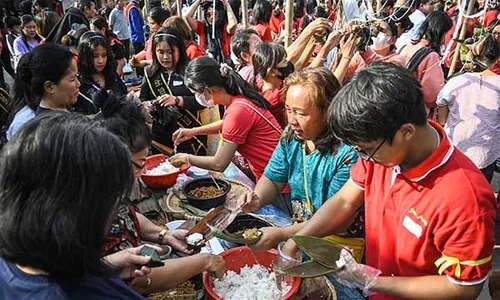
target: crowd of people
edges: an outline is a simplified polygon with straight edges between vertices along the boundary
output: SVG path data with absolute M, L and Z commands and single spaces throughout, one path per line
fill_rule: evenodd
M 173 166 L 189 165 L 222 173 L 233 163 L 256 184 L 253 192 L 239 196 L 244 212 L 259 213 L 268 208 L 281 211 L 291 219 L 291 226 L 261 228 L 262 236 L 252 249 L 263 252 L 282 243 L 282 252 L 294 258 L 299 249 L 289 235 L 317 236 L 344 246 L 341 257 L 345 264 L 342 271 L 328 277 L 337 291 L 337 299 L 476 299 L 491 272 L 498 198 L 490 185 L 500 156 L 500 79 L 500 7 L 493 1 L 392 0 L 376 2 L 295 0 L 289 32 L 283 1 L 253 0 L 243 9 L 239 0 L 197 0 L 178 7 L 157 1 L 108 0 L 103 3 L 81 0 L 65 10 L 58 1 L 26 0 L 20 4 L 21 13 L 6 12 L 0 37 L 0 93 L 7 103 L 1 102 L 0 159 L 0 299 L 142 299 L 151 293 L 168 291 L 204 270 L 222 277 L 225 263 L 219 255 L 194 253 L 185 243 L 186 229 L 169 230 L 140 213 L 135 204 L 152 195 L 139 179 L 149 154 L 168 151 Z M 146 243 L 158 251 L 166 244 L 185 257 L 165 260 L 161 268 L 147 268 L 150 258 L 139 254 Z M 9 85 L 4 73 L 14 80 Z

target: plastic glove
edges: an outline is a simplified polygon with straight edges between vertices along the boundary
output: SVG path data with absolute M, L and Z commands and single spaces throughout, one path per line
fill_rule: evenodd
M 372 285 L 377 278 L 381 273 L 381 271 L 375 268 L 365 265 L 357 263 L 351 253 L 346 249 L 341 250 L 340 259 L 336 262 L 339 267 L 343 266 L 345 268 L 343 270 L 333 275 L 338 282 L 346 286 L 358 288 L 362 290 L 364 297 L 375 294 L 369 290 Z

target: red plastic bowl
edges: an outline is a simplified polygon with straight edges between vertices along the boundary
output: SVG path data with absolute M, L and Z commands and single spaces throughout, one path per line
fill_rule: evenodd
M 256 262 L 255 256 L 258 262 L 266 267 L 270 271 L 272 271 L 272 263 L 278 254 L 277 249 L 271 249 L 265 252 L 253 252 L 253 255 L 250 249 L 246 246 L 239 247 L 230 249 L 220 254 L 225 261 L 225 270 L 231 270 L 239 273 L 241 268 L 246 265 L 253 266 Z M 224 300 L 216 294 L 213 289 L 213 284 L 214 278 L 207 272 L 203 272 L 203 283 L 206 290 L 212 299 L 219 300 Z M 290 299 L 298 290 L 301 282 L 301 278 L 295 277 L 289 277 L 287 284 L 291 284 L 291 290 L 281 299 Z
M 146 158 L 146 163 L 144 168 L 141 173 L 141 178 L 148 187 L 152 189 L 165 189 L 173 186 L 176 182 L 179 174 L 186 173 L 190 166 L 189 164 L 185 164 L 180 167 L 179 171 L 165 175 L 146 175 L 147 171 L 152 169 L 156 167 L 161 163 L 169 159 L 168 157 L 162 154 L 157 154 Z

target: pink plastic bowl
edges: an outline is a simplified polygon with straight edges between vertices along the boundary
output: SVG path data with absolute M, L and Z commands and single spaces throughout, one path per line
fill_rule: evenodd
M 251 250 L 245 246 L 230 249 L 220 254 L 225 261 L 225 270 L 231 270 L 239 274 L 241 268 L 247 265 L 252 267 L 255 263 L 255 257 L 257 257 L 258 262 L 262 264 L 270 271 L 272 271 L 272 264 L 278 253 L 276 249 L 271 249 L 265 252 L 255 252 L 251 253 Z M 219 300 L 224 300 L 216 294 L 213 289 L 213 284 L 214 278 L 208 272 L 204 272 L 203 277 L 203 283 L 206 290 L 212 299 Z M 287 284 L 291 284 L 291 290 L 281 299 L 290 299 L 298 290 L 301 282 L 301 278 L 295 277 L 289 277 Z
M 152 169 L 156 167 L 161 163 L 169 159 L 168 157 L 162 154 L 157 154 L 146 158 L 146 164 L 144 168 L 141 173 L 141 178 L 148 187 L 152 189 L 165 189 L 173 186 L 176 182 L 179 174 L 186 173 L 190 166 L 189 164 L 185 164 L 180 167 L 179 171 L 165 175 L 146 175 L 147 171 Z

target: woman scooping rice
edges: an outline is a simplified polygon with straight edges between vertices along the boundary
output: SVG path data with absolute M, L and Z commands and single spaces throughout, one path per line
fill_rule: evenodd
M 140 103 L 124 98 L 118 99 L 110 95 L 97 119 L 103 127 L 116 134 L 128 147 L 132 155 L 131 159 L 134 171 L 134 182 L 131 194 L 121 199 L 118 205 L 116 216 L 112 222 L 109 230 L 104 248 L 105 255 L 138 246 L 144 241 L 171 246 L 176 250 L 190 255 L 184 240 L 187 230 L 176 230 L 170 231 L 153 223 L 143 215 L 137 212 L 131 200 L 142 198 L 139 182 L 139 177 L 144 166 L 151 142 L 151 136 L 150 129 L 146 123 L 146 114 Z M 131 283 L 131 287 L 143 294 L 165 291 L 178 285 L 199 273 L 205 271 L 215 272 L 219 276 L 223 275 L 224 269 L 224 261 L 220 256 L 209 254 L 197 254 L 193 256 L 176 259 L 169 259 L 164 261 L 165 265 L 158 268 L 154 268 L 148 278 L 137 278 Z
M 94 96 L 102 90 L 111 91 L 117 95 L 125 95 L 127 92 L 127 88 L 116 71 L 116 62 L 113 57 L 112 52 L 107 40 L 101 33 L 90 31 L 83 34 L 79 42 L 78 49 L 78 62 L 79 80 L 81 84 L 79 91 L 78 102 L 72 107 L 76 111 L 85 114 L 95 114 L 99 111 L 103 104 L 98 101 L 99 97 Z
M 197 101 L 206 106 L 212 106 L 216 104 L 224 105 L 226 109 L 223 119 L 222 132 L 223 141 L 219 144 L 219 148 L 214 156 L 196 156 L 184 153 L 173 156 L 170 160 L 173 165 L 179 166 L 186 163 L 205 169 L 223 172 L 230 163 L 236 151 L 246 158 L 254 175 L 259 180 L 278 142 L 281 132 L 280 125 L 269 110 L 270 104 L 236 72 L 226 65 L 221 65 L 211 58 L 207 57 L 201 57 L 191 61 L 187 68 L 185 78 L 186 84 L 195 94 Z M 193 129 L 196 135 L 202 135 L 218 133 L 220 124 L 211 124 Z M 179 143 L 190 138 L 177 131 L 173 138 Z
M 131 156 L 124 144 L 113 134 L 98 126 L 86 117 L 65 112 L 45 113 L 27 123 L 6 145 L 1 154 L 0 175 L 0 229 L 0 299 L 143 299 L 140 295 L 129 289 L 118 275 L 125 279 L 132 275 L 143 276 L 150 272 L 150 268 L 143 267 L 151 258 L 138 255 L 142 247 L 133 248 L 101 258 L 104 237 L 109 230 L 109 221 L 114 215 L 119 199 L 128 191 L 132 178 Z
M 179 128 L 190 128 L 202 125 L 199 119 L 199 111 L 205 108 L 196 101 L 194 95 L 185 85 L 183 76 L 187 65 L 189 61 L 186 55 L 184 43 L 179 37 L 178 33 L 174 29 L 161 28 L 156 34 L 153 40 L 152 50 L 154 54 L 153 59 L 153 63 L 146 71 L 140 94 L 140 98 L 150 110 L 154 120 L 152 132 L 154 140 L 171 148 L 175 147 L 172 138 L 172 134 Z M 206 153 L 206 137 L 200 137 L 183 143 L 178 146 L 178 150 L 187 153 L 198 154 L 202 155 Z

